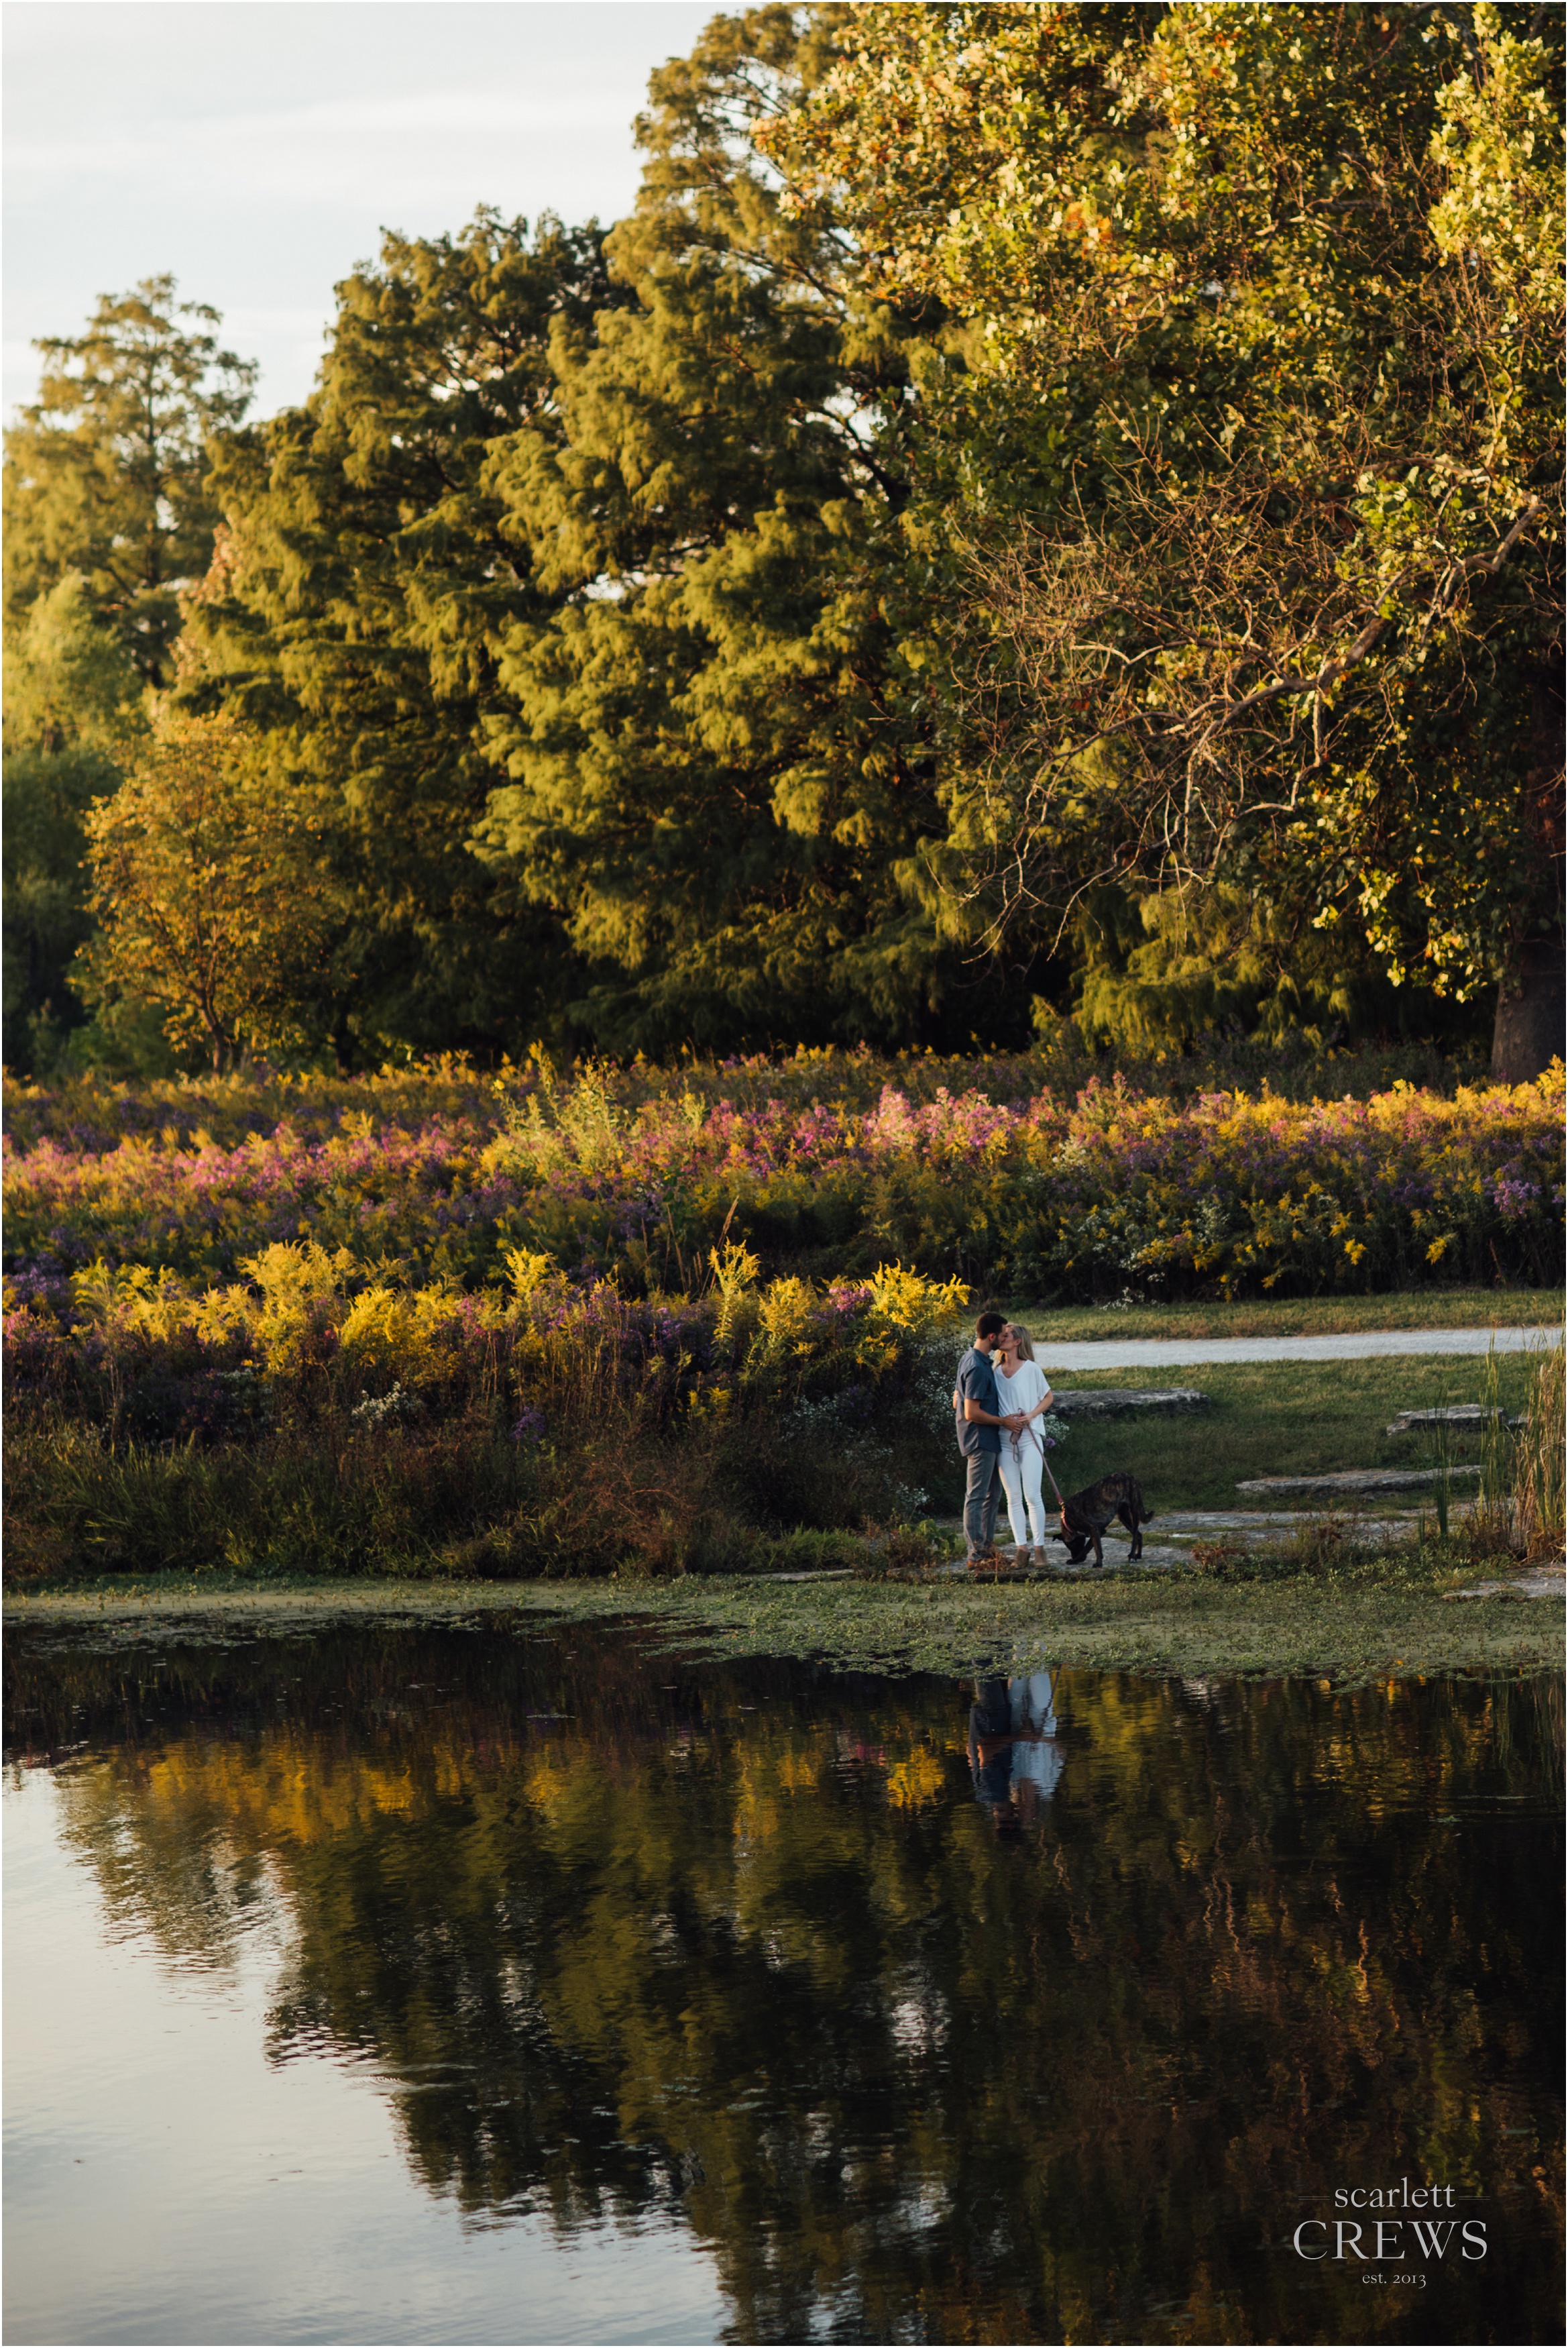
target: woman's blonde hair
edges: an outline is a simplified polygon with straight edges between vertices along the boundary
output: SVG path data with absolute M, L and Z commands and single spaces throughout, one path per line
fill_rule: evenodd
M 1020 1358 L 1032 1363 L 1035 1359 L 1030 1334 L 1020 1323 L 1014 1322 L 1010 1323 L 1017 1342 L 1017 1352 Z

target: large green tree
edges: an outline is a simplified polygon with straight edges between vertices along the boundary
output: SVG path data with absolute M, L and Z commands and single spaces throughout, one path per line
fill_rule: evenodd
M 317 387 L 304 406 L 216 445 L 210 480 L 225 518 L 210 573 L 189 602 L 181 688 L 195 705 L 226 705 L 262 729 L 276 773 L 310 795 L 334 911 L 328 1027 L 342 1061 L 394 1045 L 516 1049 L 539 1033 L 560 1032 L 563 1005 L 580 983 L 557 919 L 474 855 L 468 841 L 498 773 L 484 736 L 502 704 L 497 647 L 508 626 L 546 608 L 533 551 L 492 479 L 492 458 L 526 428 L 558 431 L 548 338 L 553 319 L 584 331 L 612 300 L 596 232 L 507 221 L 481 211 L 463 233 L 423 241 L 387 235 L 377 265 L 359 269 L 337 288 L 337 313 Z
M 1393 981 L 1463 997 L 1498 984 L 1497 1066 L 1527 1074 L 1561 1044 L 1561 18 L 1542 9 L 1205 5 L 875 6 L 859 11 L 836 68 L 765 137 L 800 219 L 846 222 L 866 293 L 945 305 L 950 368 L 925 417 L 948 456 L 971 561 L 953 668 L 989 737 L 989 755 L 953 815 L 973 895 L 994 921 L 1071 917 L 1109 883 L 1153 895 L 1152 929 L 1201 963 L 1227 886 L 1244 933 L 1261 902 L 1357 933 Z
M 994 920 L 1073 916 L 1110 883 L 1152 894 L 1148 961 L 1203 963 L 1229 889 L 1235 942 L 1255 932 L 1255 909 L 1354 932 L 1393 979 L 1463 997 L 1499 981 L 1498 1065 L 1525 1074 L 1560 1044 L 1561 965 L 1561 18 L 1481 7 L 959 7 L 860 11 L 841 65 L 767 138 L 801 218 L 848 221 L 867 291 L 945 303 L 958 368 L 928 426 L 958 452 L 969 570 L 955 664 L 989 741 L 955 827 L 973 856 L 967 884 Z
M 580 952 L 610 968 L 586 1005 L 598 1035 L 621 1046 L 868 1035 L 902 1039 L 1003 1033 L 1028 1016 L 1028 994 L 944 932 L 942 735 L 927 676 L 931 557 L 905 530 L 919 313 L 862 299 L 832 220 L 793 218 L 757 146 L 758 132 L 832 69 L 851 9 L 769 6 L 713 21 L 692 55 L 656 73 L 640 133 L 648 159 L 637 208 L 606 242 L 611 276 L 630 298 L 588 326 L 562 318 L 550 345 L 559 415 L 496 454 L 490 474 L 556 602 L 506 632 L 490 742 L 511 778 L 493 793 L 482 839 L 523 891 L 561 909 Z
M 939 733 L 927 681 L 928 565 L 904 531 L 915 321 L 848 294 L 835 239 L 786 219 L 751 133 L 832 65 L 845 10 L 773 7 L 714 23 L 693 55 L 655 77 L 639 208 L 610 238 L 479 217 L 460 238 L 385 241 L 380 264 L 346 280 L 318 388 L 303 407 L 220 444 L 211 477 L 226 519 L 210 579 L 190 600 L 181 686 L 199 704 L 220 699 L 265 729 L 281 770 L 337 795 L 323 846 L 338 890 L 337 1042 L 344 1055 L 391 1041 L 513 1048 L 545 1031 L 630 1049 L 866 1035 L 902 1040 L 1028 1032 L 1029 994 L 944 933 Z
M 67 981 L 72 959 L 93 929 L 83 873 L 86 813 L 93 798 L 113 791 L 146 729 L 141 694 L 172 680 L 182 590 L 208 570 L 218 511 L 206 479 L 208 433 L 238 422 L 249 401 L 255 369 L 219 346 L 215 310 L 176 301 L 174 279 L 162 275 L 121 296 L 103 296 L 83 335 L 43 340 L 40 392 L 5 436 L 5 1060 L 16 1074 L 47 1071 L 64 1049 L 103 1048 L 121 1065 L 139 1064 L 160 1047 L 129 1005 L 116 1011 L 106 1031 L 83 1038 L 84 1009 Z

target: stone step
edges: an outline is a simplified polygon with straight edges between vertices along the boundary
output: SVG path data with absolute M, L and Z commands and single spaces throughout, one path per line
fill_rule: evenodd
M 1211 1398 L 1202 1391 L 1187 1389 L 1114 1390 L 1077 1389 L 1053 1389 L 1052 1410 L 1065 1417 L 1119 1416 L 1141 1412 L 1173 1415 L 1208 1408 Z
M 1496 1596 L 1552 1600 L 1562 1605 L 1565 1595 L 1564 1568 L 1561 1564 L 1537 1567 L 1527 1570 L 1515 1580 L 1489 1581 L 1445 1594 L 1452 1601 L 1478 1600 Z
M 1402 1490 L 1431 1491 L 1445 1474 L 1450 1481 L 1481 1475 L 1480 1464 L 1455 1464 L 1448 1468 L 1403 1468 L 1350 1471 L 1318 1476 L 1267 1478 L 1238 1481 L 1235 1491 L 1251 1497 L 1272 1498 L 1288 1495 L 1324 1499 L 1347 1499 Z
M 1505 1416 L 1500 1411 L 1488 1409 L 1478 1403 L 1440 1407 L 1409 1409 L 1399 1412 L 1385 1431 L 1390 1436 L 1409 1431 L 1446 1426 L 1478 1430 L 1491 1420 Z M 1522 1427 L 1525 1423 L 1522 1415 L 1504 1417 L 1504 1423 L 1511 1431 Z

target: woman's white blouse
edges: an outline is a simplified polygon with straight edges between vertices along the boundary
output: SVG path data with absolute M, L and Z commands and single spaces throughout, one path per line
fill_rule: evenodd
M 1050 1392 L 1049 1382 L 1037 1363 L 1020 1360 L 1016 1374 L 1010 1377 L 998 1368 L 995 1373 L 998 1392 L 1000 1399 L 999 1416 L 1029 1412 Z

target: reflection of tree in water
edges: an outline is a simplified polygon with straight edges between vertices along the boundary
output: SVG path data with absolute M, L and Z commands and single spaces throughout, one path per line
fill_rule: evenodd
M 1485 2194 L 1492 2256 L 1443 2281 L 1440 2321 L 1457 2336 L 1530 2336 L 1551 2281 L 1541 2197 L 1556 2178 L 1554 2001 L 1532 1991 L 1532 1970 L 1555 1944 L 1558 1888 L 1552 1829 L 1530 1798 L 1480 1818 L 1478 1797 L 1541 1795 L 1553 1742 L 1536 1684 L 1325 1691 L 1299 1683 L 1245 1688 L 1066 1673 L 1059 1686 L 1068 1764 L 1030 1832 L 999 1839 L 971 1785 L 966 1689 L 820 1680 L 784 1667 L 706 1668 L 661 1694 L 664 1663 L 578 1631 L 574 1663 L 543 1643 L 425 1632 L 291 1650 L 280 1703 L 277 1657 L 177 1658 L 165 1720 L 66 1786 L 70 1832 L 116 1905 L 180 1954 L 220 1962 L 256 1900 L 274 1900 L 287 1960 L 269 2027 L 277 2059 L 319 2046 L 363 2052 L 386 2073 L 415 2172 L 478 2219 L 532 2205 L 566 2225 L 678 2204 L 717 2250 L 739 2337 L 1014 2338 L 1133 2334 L 1156 2313 L 1169 2337 L 1340 2336 L 1335 2281 L 1288 2253 L 1289 2229 L 1342 2182 L 1423 2175 Z M 20 1660 L 25 1702 L 108 1704 L 119 1665 Z M 1382 2294 L 1355 2322 L 1404 2337 L 1413 2318 Z

